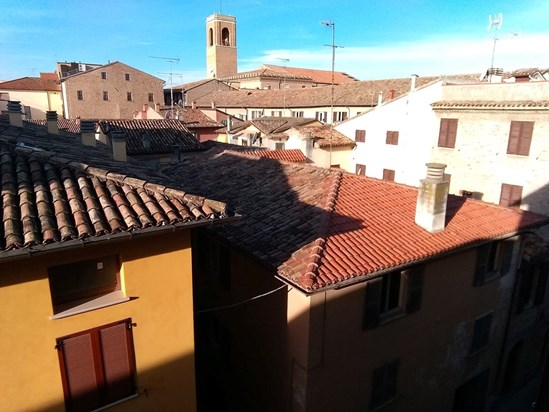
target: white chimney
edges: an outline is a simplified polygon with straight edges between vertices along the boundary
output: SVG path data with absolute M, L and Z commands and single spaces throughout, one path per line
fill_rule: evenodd
M 21 105 L 20 101 L 8 101 L 8 111 L 9 121 L 11 126 L 19 127 L 23 127 Z
M 121 131 L 112 131 L 110 134 L 112 146 L 113 154 L 113 159 L 119 161 L 125 162 L 127 160 L 126 147 L 126 136 L 125 132 Z
M 88 120 L 81 120 L 80 122 L 81 140 L 82 144 L 86 146 L 95 146 L 96 141 L 95 136 L 95 122 Z
M 383 94 L 384 93 L 380 92 L 378 94 L 378 98 L 377 105 L 380 106 L 382 104 Z
M 59 130 L 57 122 L 58 118 L 57 112 L 55 111 L 46 111 L 46 116 L 48 133 L 51 134 L 59 135 Z
M 444 171 L 447 165 L 439 163 L 427 163 L 427 177 L 421 180 L 419 185 L 415 219 L 415 223 L 431 233 L 436 233 L 444 230 L 445 226 L 447 201 L 449 187 L 449 183 L 444 181 Z

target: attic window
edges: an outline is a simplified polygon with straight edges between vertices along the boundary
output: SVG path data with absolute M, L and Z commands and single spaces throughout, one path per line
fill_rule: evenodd
M 105 72 L 101 72 L 101 79 L 106 80 L 107 78 L 107 73 Z
M 131 77 L 129 73 L 125 73 L 125 79 L 126 81 L 130 81 L 131 79 Z

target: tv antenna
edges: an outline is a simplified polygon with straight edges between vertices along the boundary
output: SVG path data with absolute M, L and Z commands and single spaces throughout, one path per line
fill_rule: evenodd
M 153 56 L 149 56 L 149 58 L 161 59 L 169 62 L 170 64 L 169 78 L 170 84 L 170 91 L 171 111 L 172 116 L 173 114 L 173 94 L 172 67 L 173 63 L 179 63 L 180 59 L 177 57 L 167 57 Z
M 498 39 L 497 33 L 501 27 L 503 23 L 503 17 L 501 12 L 495 16 L 489 15 L 489 23 L 487 29 L 490 32 L 493 28 L 495 31 L 493 41 L 493 46 L 491 62 L 490 69 L 489 77 L 489 81 L 491 81 L 492 74 L 493 74 L 496 43 Z

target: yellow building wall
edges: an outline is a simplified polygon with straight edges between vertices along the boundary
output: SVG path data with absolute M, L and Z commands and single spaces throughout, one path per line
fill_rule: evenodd
M 63 118 L 63 109 L 61 91 L 24 91 L 6 90 L 4 91 L 0 90 L 0 92 L 4 92 L 9 93 L 9 99 L 13 101 L 20 101 L 22 106 L 30 106 L 31 110 L 31 115 L 33 120 L 42 120 L 46 118 L 46 111 L 52 110 L 53 111 L 57 111 L 59 118 Z
M 0 265 L 0 300 L 2 307 L 0 314 L 0 363 L 3 371 L 0 375 L 0 411 L 64 411 L 64 399 L 58 354 L 55 348 L 56 338 L 128 318 L 137 324 L 133 331 L 137 375 L 138 397 L 113 407 L 115 411 L 175 410 L 192 411 L 196 409 L 195 389 L 192 278 L 190 237 L 187 231 L 168 235 L 154 236 L 103 246 L 96 246 L 20 260 Z M 61 319 L 51 320 L 53 313 L 47 271 L 49 266 L 114 254 L 120 255 L 123 288 L 130 301 Z

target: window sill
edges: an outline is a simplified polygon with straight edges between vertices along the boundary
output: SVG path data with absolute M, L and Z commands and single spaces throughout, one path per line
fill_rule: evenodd
M 118 304 L 124 302 L 128 301 L 131 299 L 125 296 L 123 292 L 119 290 L 120 291 L 115 291 L 100 297 L 63 311 L 55 314 L 49 318 L 52 320 L 59 319 L 90 311 Z
M 380 315 L 380 318 L 378 326 L 380 326 L 406 316 L 406 312 L 403 308 L 399 308 L 392 311 Z
M 121 399 L 117 401 L 93 410 L 92 412 L 97 412 L 109 409 L 114 406 L 130 400 L 138 397 L 139 395 L 137 392 L 136 394 L 128 396 L 128 397 Z

